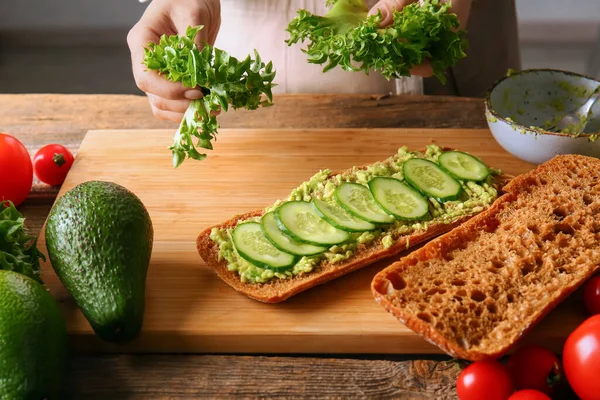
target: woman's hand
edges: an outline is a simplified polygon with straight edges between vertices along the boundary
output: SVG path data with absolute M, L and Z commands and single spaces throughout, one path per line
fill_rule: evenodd
M 400 10 L 406 5 L 417 2 L 419 0 L 380 0 L 369 10 L 369 15 L 376 14 L 380 11 L 382 15 L 381 27 L 389 26 L 393 21 L 393 12 L 396 10 Z M 461 29 L 466 29 L 466 27 L 471 8 L 472 0 L 453 0 L 452 3 L 451 12 L 455 13 L 459 20 Z M 430 77 L 433 73 L 429 61 L 426 60 L 423 64 L 415 67 L 410 70 L 411 74 L 424 77 Z
M 196 41 L 200 47 L 204 41 L 213 45 L 220 27 L 220 0 L 154 0 L 147 8 L 140 20 L 134 25 L 127 36 L 127 40 L 131 55 L 133 75 L 137 86 L 148 96 L 153 113 L 158 118 L 180 122 L 191 100 L 203 97 L 200 90 L 187 88 L 180 84 L 168 81 L 153 71 L 146 70 L 143 64 L 144 49 L 149 42 L 157 42 L 162 34 L 185 34 L 187 27 L 201 25 L 205 26 L 196 37 Z

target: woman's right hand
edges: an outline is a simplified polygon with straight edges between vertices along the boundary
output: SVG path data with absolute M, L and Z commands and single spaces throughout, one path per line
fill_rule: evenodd
M 204 25 L 196 37 L 196 41 L 201 48 L 203 42 L 213 45 L 220 27 L 220 0 L 154 0 L 147 8 L 140 20 L 134 25 L 127 36 L 127 40 L 131 55 L 133 75 L 138 88 L 146 93 L 154 115 L 158 118 L 180 122 L 191 100 L 202 97 L 201 90 L 186 88 L 180 83 L 171 82 L 160 76 L 154 71 L 147 71 L 143 63 L 144 49 L 149 42 L 157 43 L 162 34 L 170 35 L 175 34 L 184 35 L 188 26 Z

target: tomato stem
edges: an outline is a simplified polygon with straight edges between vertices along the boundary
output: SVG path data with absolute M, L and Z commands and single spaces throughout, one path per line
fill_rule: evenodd
M 554 363 L 552 368 L 546 378 L 546 382 L 550 388 L 552 388 L 558 384 L 562 379 L 561 369 L 558 363 Z
M 60 167 L 66 163 L 66 162 L 62 153 L 55 153 L 52 159 L 55 164 L 59 167 Z

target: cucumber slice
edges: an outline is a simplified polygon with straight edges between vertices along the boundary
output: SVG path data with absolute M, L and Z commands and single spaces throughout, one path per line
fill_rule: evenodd
M 490 175 L 490 171 L 485 164 L 475 157 L 459 151 L 450 151 L 441 154 L 438 158 L 439 165 L 456 178 L 461 179 L 479 182 L 485 180 Z
M 417 158 L 412 158 L 403 163 L 403 175 L 407 182 L 416 189 L 427 195 L 437 199 L 441 201 L 446 200 L 453 200 L 457 199 L 461 191 L 461 185 L 448 173 L 442 169 L 435 163 L 428 160 Z
M 351 232 L 362 232 L 372 230 L 376 228 L 376 225 L 356 217 L 348 212 L 337 204 L 326 203 L 325 201 L 315 198 L 313 200 L 313 204 L 319 216 L 332 225 L 340 229 Z
M 292 254 L 302 256 L 309 256 L 319 254 L 327 250 L 327 247 L 317 246 L 309 244 L 300 243 L 293 239 L 282 231 L 277 224 L 274 212 L 269 212 L 261 217 L 261 227 L 267 238 L 278 250 Z
M 370 180 L 368 184 L 375 200 L 385 211 L 400 219 L 412 220 L 421 218 L 427 214 L 429 210 L 429 205 L 427 200 L 417 191 L 397 179 L 389 177 L 377 177 Z
M 329 246 L 341 243 L 349 239 L 350 237 L 349 233 L 333 226 L 320 217 L 311 203 L 300 201 L 289 201 L 278 207 L 275 211 L 276 220 L 279 228 L 294 239 L 302 243 L 317 245 L 325 245 Z
M 259 267 L 280 271 L 291 269 L 298 260 L 298 257 L 281 251 L 272 245 L 268 240 L 264 234 L 259 223 L 255 222 L 248 222 L 237 225 L 232 232 L 232 237 L 235 248 L 240 256 L 249 262 Z
M 335 198 L 340 206 L 353 215 L 366 221 L 373 223 L 393 223 L 394 219 L 383 210 L 375 201 L 370 191 L 366 186 L 356 183 L 344 182 L 337 187 L 334 193 Z

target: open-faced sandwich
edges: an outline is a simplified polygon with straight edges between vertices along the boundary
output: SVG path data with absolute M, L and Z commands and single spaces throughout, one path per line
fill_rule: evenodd
M 307 289 L 326 282 L 447 232 L 490 207 L 499 196 L 499 190 L 509 179 L 470 154 L 431 145 L 421 151 L 411 151 L 403 146 L 397 153 L 385 160 L 361 167 L 353 167 L 337 174 L 324 169 L 291 191 L 287 198 L 275 202 L 264 209 L 236 216 L 229 220 L 201 232 L 197 239 L 197 246 L 200 256 L 230 286 L 256 300 L 271 303 L 279 302 Z

